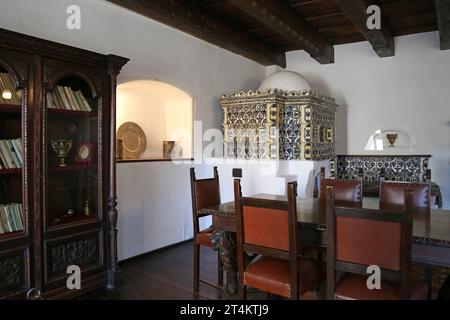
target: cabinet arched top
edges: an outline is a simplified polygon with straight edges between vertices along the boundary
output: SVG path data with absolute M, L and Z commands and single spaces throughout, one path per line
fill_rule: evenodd
M 23 79 L 20 72 L 13 66 L 1 58 L 0 59 L 0 69 L 4 69 L 10 75 L 12 80 L 13 80 L 15 87 L 15 89 L 23 89 L 25 86 L 25 79 Z
M 65 80 L 72 78 L 77 78 L 83 82 L 89 90 L 89 96 L 94 99 L 100 96 L 100 90 L 95 82 L 88 76 L 83 73 L 75 71 L 65 71 L 63 72 L 54 73 L 47 83 L 46 88 L 47 90 L 51 91 L 55 89 L 55 87 Z

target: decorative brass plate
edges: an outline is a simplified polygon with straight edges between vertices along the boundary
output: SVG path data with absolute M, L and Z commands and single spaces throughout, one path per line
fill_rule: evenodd
M 123 139 L 123 155 L 124 159 L 139 159 L 146 149 L 147 143 L 146 137 L 144 132 L 140 126 L 135 123 L 131 122 L 127 122 L 122 124 L 119 128 L 117 132 L 117 139 Z

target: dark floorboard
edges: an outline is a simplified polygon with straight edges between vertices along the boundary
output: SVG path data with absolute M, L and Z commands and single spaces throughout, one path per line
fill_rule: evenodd
M 199 294 L 193 292 L 192 276 L 193 272 L 193 242 L 188 242 L 159 252 L 131 260 L 120 264 L 120 274 L 114 290 L 110 291 L 103 289 L 85 295 L 80 299 L 95 300 L 151 300 L 155 299 L 168 300 L 185 300 L 224 299 L 225 297 L 221 290 L 200 283 Z M 201 278 L 209 282 L 217 283 L 217 253 L 208 248 L 201 248 Z
M 120 271 L 116 283 L 116 289 L 112 290 L 101 289 L 85 295 L 79 298 L 85 300 L 222 300 L 226 298 L 223 290 L 200 283 L 199 293 L 193 293 L 193 242 L 191 241 L 147 255 L 130 260 L 120 264 Z M 211 283 L 217 284 L 217 252 L 201 246 L 200 259 L 200 278 Z M 259 299 L 278 298 L 250 288 L 247 295 L 248 300 Z M 304 298 L 309 299 L 314 297 L 305 296 Z
M 193 242 L 191 241 L 126 261 L 120 264 L 120 272 L 116 282 L 116 289 L 112 290 L 101 289 L 84 295 L 79 299 L 88 300 L 212 300 L 218 300 L 226 298 L 222 290 L 200 283 L 199 293 L 194 293 L 192 279 L 193 275 Z M 217 252 L 201 246 L 200 262 L 201 274 L 202 279 L 212 283 L 217 283 Z M 271 297 L 253 289 L 249 289 L 247 299 L 266 299 Z M 309 295 L 301 298 L 308 299 L 313 299 L 317 297 Z M 446 294 L 450 291 L 450 284 Z M 270 298 L 278 298 L 274 296 Z

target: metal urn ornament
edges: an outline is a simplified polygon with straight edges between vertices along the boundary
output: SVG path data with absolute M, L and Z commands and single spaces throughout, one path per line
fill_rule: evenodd
M 67 166 L 66 161 L 66 159 L 72 147 L 72 140 L 60 139 L 56 140 L 51 140 L 51 145 L 53 149 L 56 153 L 59 159 L 59 167 L 63 167 Z
M 386 135 L 386 136 L 390 144 L 391 149 L 392 148 L 396 146 L 394 145 L 397 138 L 398 138 L 398 134 L 397 133 L 393 134 L 394 133 L 389 133 L 387 134 Z

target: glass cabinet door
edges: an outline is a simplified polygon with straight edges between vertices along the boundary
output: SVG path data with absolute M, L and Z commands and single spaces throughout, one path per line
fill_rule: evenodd
M 100 143 L 100 122 L 98 102 L 86 81 L 76 76 L 68 76 L 59 80 L 54 87 L 46 92 L 46 101 L 45 136 L 44 142 L 46 189 L 45 205 L 46 225 L 49 229 L 81 224 L 94 221 L 100 217 L 101 202 L 99 191 L 101 187 L 99 183 L 100 163 L 99 147 Z
M 16 90 L 16 85 L 11 74 L 0 64 L 0 242 L 10 239 L 23 236 L 26 230 L 26 221 L 23 208 L 23 170 L 25 166 L 22 131 L 22 90 Z

